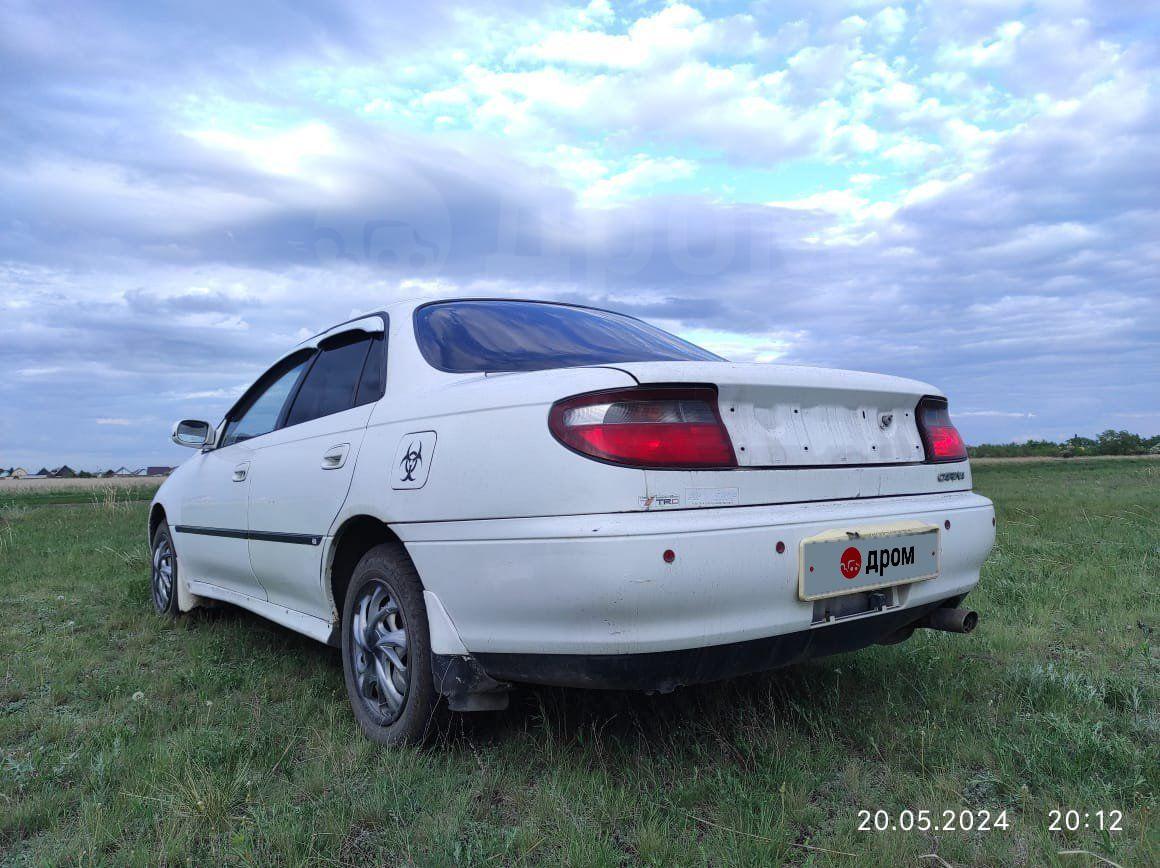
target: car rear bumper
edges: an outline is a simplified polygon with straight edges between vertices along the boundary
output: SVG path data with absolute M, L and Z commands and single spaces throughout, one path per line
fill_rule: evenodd
M 901 631 L 944 602 L 936 601 L 866 618 L 859 618 L 817 629 L 810 629 L 741 642 L 680 650 L 631 654 L 521 654 L 487 653 L 472 655 L 482 670 L 494 681 L 541 684 L 567 687 L 668 692 L 681 686 L 715 681 L 774 669 L 811 659 L 857 650 L 876 643 Z M 962 597 L 954 597 L 945 604 L 956 605 Z
M 397 525 L 428 592 L 437 598 L 458 641 L 443 645 L 447 630 L 431 631 L 435 653 L 474 655 L 494 678 L 588 684 L 589 676 L 568 674 L 586 671 L 613 684 L 632 684 L 627 670 L 651 665 L 645 657 L 661 652 L 689 652 L 678 661 L 694 671 L 750 671 L 869 644 L 947 600 L 966 595 L 978 582 L 979 570 L 995 539 L 991 501 L 967 491 L 955 493 L 769 506 Z M 901 520 L 917 520 L 940 528 L 940 572 L 936 578 L 893 588 L 886 608 L 818 622 L 817 605 L 797 598 L 799 542 L 833 528 L 858 528 Z M 729 662 L 740 655 L 748 661 L 738 670 Z M 662 557 L 667 549 L 676 555 L 670 564 Z

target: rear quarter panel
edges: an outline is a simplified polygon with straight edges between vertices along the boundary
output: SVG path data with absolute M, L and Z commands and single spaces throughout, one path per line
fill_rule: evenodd
M 373 413 L 342 517 L 368 513 L 389 522 L 437 521 L 614 512 L 637 509 L 645 492 L 645 473 L 639 469 L 619 468 L 582 458 L 555 441 L 547 426 L 550 404 L 563 397 L 588 391 L 633 385 L 634 381 L 622 371 L 603 368 L 583 368 L 513 374 L 426 378 L 425 386 L 408 389 L 406 377 L 388 378 L 388 391 Z M 419 488 L 401 490 L 393 487 L 406 473 L 397 463 L 400 444 L 414 434 L 430 431 L 436 434 L 425 483 Z

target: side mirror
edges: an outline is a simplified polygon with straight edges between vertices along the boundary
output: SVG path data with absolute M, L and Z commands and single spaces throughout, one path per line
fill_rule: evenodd
M 211 443 L 214 435 L 214 429 L 208 422 L 197 420 L 182 420 L 174 425 L 171 438 L 176 445 L 193 448 L 201 448 Z

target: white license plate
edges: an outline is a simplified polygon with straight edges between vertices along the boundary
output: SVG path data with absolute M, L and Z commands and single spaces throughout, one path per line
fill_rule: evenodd
M 899 522 L 888 525 L 869 527 L 836 528 L 802 541 L 800 545 L 798 593 L 800 599 L 809 601 L 930 579 L 939 574 L 939 528 L 920 522 Z

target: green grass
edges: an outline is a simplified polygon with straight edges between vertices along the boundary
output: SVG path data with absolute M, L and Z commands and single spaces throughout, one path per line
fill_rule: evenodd
M 1094 462 L 979 467 L 975 482 L 999 507 L 998 543 L 971 604 L 982 613 L 981 627 L 969 638 L 920 631 L 911 641 L 667 696 L 532 689 L 519 691 L 509 711 L 461 718 L 429 749 L 382 750 L 360 738 L 345 697 L 338 653 L 235 609 L 201 612 L 171 624 L 153 616 L 149 601 L 145 503 L 120 502 L 62 509 L 8 500 L 0 510 L 0 860 L 11 864 L 312 863 L 695 865 L 937 865 L 932 852 L 950 864 L 1095 865 L 1092 856 L 1059 855 L 1060 850 L 1088 849 L 1122 865 L 1158 864 L 1157 574 L 1160 563 L 1160 466 L 1152 462 Z M 927 833 L 857 832 L 858 809 L 962 809 L 1009 810 L 1009 831 Z M 1056 807 L 1125 812 L 1123 833 L 1048 833 L 1048 811 Z
M 120 503 L 140 501 L 150 502 L 158 488 L 158 482 L 147 482 L 132 486 L 102 485 L 95 479 L 86 487 L 52 488 L 43 491 L 32 487 L 37 483 L 23 483 L 32 489 L 25 491 L 10 489 L 0 491 L 0 510 L 41 505 L 77 504 L 110 507 Z

